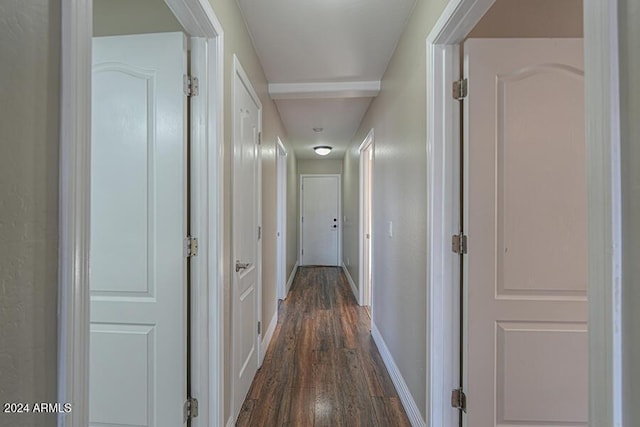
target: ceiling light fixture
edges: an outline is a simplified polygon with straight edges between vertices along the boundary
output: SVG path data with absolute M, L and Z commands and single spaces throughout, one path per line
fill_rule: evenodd
M 316 146 L 313 148 L 317 155 L 324 156 L 328 155 L 331 152 L 332 148 L 331 146 Z

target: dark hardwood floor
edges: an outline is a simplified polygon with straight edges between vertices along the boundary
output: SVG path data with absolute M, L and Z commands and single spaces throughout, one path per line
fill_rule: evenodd
M 364 308 L 358 306 L 341 269 L 332 267 L 304 267 L 299 269 L 288 297 L 279 307 L 279 321 L 262 366 L 255 377 L 236 423 L 237 426 L 289 426 L 294 427 L 321 426 L 370 427 L 411 426 L 370 333 L 370 320 Z

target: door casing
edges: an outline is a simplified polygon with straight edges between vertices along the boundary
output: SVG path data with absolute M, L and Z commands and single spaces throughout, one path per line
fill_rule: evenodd
M 165 0 L 189 35 L 206 43 L 206 51 L 191 63 L 200 80 L 200 96 L 192 105 L 192 156 L 191 225 L 193 234 L 199 238 L 199 255 L 192 260 L 192 375 L 191 380 L 192 396 L 199 398 L 199 417 L 192 419 L 192 427 L 223 425 L 224 392 L 223 371 L 223 282 L 222 278 L 223 230 L 223 96 L 224 90 L 223 29 L 207 0 Z M 61 77 L 61 102 L 59 226 L 59 253 L 58 402 L 74 402 L 73 412 L 58 414 L 58 426 L 88 425 L 89 415 L 88 389 L 89 347 L 89 283 L 90 165 L 92 0 L 62 2 Z
M 619 60 L 616 46 L 618 37 L 617 6 L 615 0 L 584 0 L 585 86 L 588 194 L 589 276 L 589 421 L 591 425 L 622 426 L 622 381 L 621 322 L 621 254 L 620 131 L 620 97 L 618 85 Z M 450 250 L 451 236 L 459 230 L 459 172 L 457 164 L 459 129 L 459 107 L 451 95 L 451 83 L 460 78 L 459 45 L 496 0 L 454 0 L 448 3 L 426 40 L 427 80 L 427 231 L 427 332 L 427 418 L 429 426 L 458 425 L 458 412 L 450 407 L 449 394 L 459 383 L 459 262 Z

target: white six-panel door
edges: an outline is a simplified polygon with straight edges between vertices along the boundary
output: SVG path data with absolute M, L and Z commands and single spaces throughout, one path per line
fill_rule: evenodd
M 90 426 L 144 426 L 173 427 L 183 425 L 183 406 L 186 395 L 186 263 L 183 252 L 183 240 L 186 235 L 186 101 L 182 87 L 183 76 L 186 72 L 186 40 L 182 32 L 96 38 L 93 42 L 92 105 L 90 311 Z
M 587 247 L 583 59 L 582 41 L 574 39 L 473 39 L 464 43 L 465 73 L 469 80 L 469 94 L 465 102 L 465 149 L 466 153 L 465 228 L 469 240 L 465 271 L 466 313 L 464 385 L 467 393 L 466 425 L 470 427 L 513 426 L 586 426 L 588 389 L 587 308 Z
M 340 203 L 340 175 L 301 175 L 301 265 L 316 265 L 339 266 L 339 249 L 340 215 L 339 211 Z
M 260 232 L 260 154 L 259 137 L 261 121 L 261 104 L 248 78 L 237 60 L 234 65 L 233 89 L 233 179 L 232 252 L 233 256 L 232 321 L 232 364 L 233 368 L 232 378 L 234 418 L 237 416 L 259 365 L 259 353 L 258 348 L 259 336 L 258 329 L 260 298 L 261 263 L 260 246 L 261 239 Z

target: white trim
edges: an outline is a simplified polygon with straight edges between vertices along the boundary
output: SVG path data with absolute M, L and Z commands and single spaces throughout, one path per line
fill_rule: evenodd
M 62 2 L 61 79 L 61 122 L 59 172 L 59 280 L 58 371 L 58 402 L 73 402 L 73 412 L 58 415 L 58 427 L 88 426 L 89 418 L 89 403 L 87 398 L 89 389 L 89 289 L 90 172 L 91 72 L 92 0 Z
M 261 101 L 254 89 L 252 83 L 241 64 L 236 54 L 233 54 L 231 90 L 232 118 L 232 153 L 235 153 L 236 145 L 235 111 L 236 89 L 236 75 L 258 108 L 258 132 L 262 133 L 262 115 L 263 109 Z M 242 402 L 235 402 L 236 383 L 235 378 L 236 369 L 235 344 L 235 335 L 238 322 L 236 308 L 236 299 L 232 291 L 231 310 L 232 314 L 231 327 L 231 362 L 232 370 L 230 402 L 232 418 L 237 419 L 240 411 Z M 262 248 L 263 236 L 257 242 L 257 253 L 256 260 L 257 268 L 256 277 L 257 285 L 256 318 L 262 322 Z M 257 184 L 258 216 L 257 220 L 258 226 L 262 229 L 262 160 L 261 153 L 262 147 L 260 143 L 257 148 Z M 236 228 L 232 221 L 231 255 L 229 268 L 232 275 L 232 288 L 237 289 L 238 274 L 234 272 L 234 263 L 237 258 L 235 250 Z M 234 158 L 232 157 L 231 166 L 231 184 L 232 214 L 237 209 L 235 205 L 236 200 L 234 196 L 237 186 L 234 175 Z M 258 333 L 256 339 L 256 346 L 257 368 L 262 364 L 261 353 L 262 334 Z M 238 408 L 235 404 L 239 403 Z
M 428 172 L 427 191 L 427 238 L 428 246 L 427 269 L 427 306 L 429 311 L 427 329 L 427 419 L 431 427 L 457 425 L 459 418 L 458 411 L 452 408 L 448 398 L 450 391 L 460 385 L 460 349 L 459 342 L 460 326 L 460 260 L 450 249 L 451 235 L 458 233 L 461 228 L 460 218 L 459 141 L 459 106 L 450 94 L 450 82 L 458 79 L 460 72 L 459 44 L 492 4 L 494 0 L 457 0 L 449 3 L 427 38 L 427 93 L 432 95 L 427 97 L 427 168 Z
M 342 258 L 342 214 L 341 216 L 342 208 L 342 178 L 341 174 L 299 174 L 299 214 L 298 218 L 299 234 L 299 249 L 298 254 L 299 258 L 298 265 L 305 266 L 302 262 L 303 238 L 303 232 L 302 221 L 304 197 L 303 186 L 303 179 L 307 177 L 337 177 L 338 181 L 338 192 L 337 196 L 338 200 L 338 237 L 337 260 L 336 266 L 340 266 Z
M 358 282 L 359 286 L 357 295 L 358 301 L 361 306 L 366 305 L 365 286 L 365 273 L 364 269 L 365 263 L 365 257 L 364 248 L 366 245 L 366 239 L 364 226 L 365 206 L 364 189 L 365 191 L 364 178 L 364 166 L 362 152 L 371 146 L 373 150 L 374 138 L 374 130 L 372 127 L 358 148 L 359 158 L 359 228 L 358 248 L 359 256 Z M 369 300 L 371 308 L 373 308 L 371 303 L 372 299 L 373 284 L 369 282 Z M 370 245 L 374 244 L 370 235 Z M 374 253 L 372 247 L 370 252 Z M 373 191 L 370 192 L 372 197 Z M 370 263 L 374 260 L 370 259 Z M 373 212 L 370 214 L 373 216 Z
M 286 148 L 283 143 L 279 136 L 278 136 L 276 140 L 277 145 L 284 154 L 285 157 L 288 156 L 288 152 L 287 152 Z
M 269 96 L 273 99 L 306 99 L 329 98 L 345 98 L 368 97 L 374 97 L 378 95 L 381 85 L 381 81 L 357 81 L 355 82 L 332 82 L 310 83 L 272 83 L 268 85 Z
M 622 388 L 622 317 L 621 298 L 622 290 L 621 251 L 622 246 L 621 223 L 620 109 L 617 4 L 615 0 L 584 0 L 584 22 L 587 154 L 589 271 L 588 301 L 589 321 L 589 425 L 622 427 L 622 405 L 632 400 L 623 401 Z
M 292 285 L 299 266 L 298 262 L 297 261 L 292 269 L 292 270 L 287 282 L 287 291 L 288 293 Z
M 264 333 L 262 342 L 261 346 L 260 359 L 262 363 L 266 354 L 268 347 L 272 339 L 277 325 L 278 317 L 278 312 L 277 308 L 273 315 L 268 327 Z
M 371 334 L 390 376 L 402 403 L 410 422 L 413 427 L 425 427 L 426 424 L 414 399 L 405 381 L 375 323 L 371 321 Z
M 343 261 L 341 266 L 347 279 L 355 299 L 358 300 L 358 297 L 359 293 L 355 283 L 349 271 Z
M 589 372 L 590 394 L 589 409 L 590 425 L 618 427 L 622 425 L 621 350 L 621 251 L 619 135 L 619 110 L 617 22 L 617 9 L 615 0 L 584 0 L 586 109 L 588 164 L 589 272 Z M 427 346 L 428 364 L 427 393 L 427 418 L 433 427 L 457 424 L 457 414 L 452 413 L 446 398 L 453 383 L 457 382 L 458 338 L 458 293 L 452 291 L 459 279 L 454 272 L 458 270 L 451 262 L 448 249 L 451 227 L 450 220 L 457 198 L 451 190 L 458 176 L 451 163 L 450 136 L 457 132 L 450 122 L 454 113 L 447 105 L 450 99 L 448 79 L 457 78 L 459 55 L 455 46 L 462 41 L 492 4 L 494 0 L 451 0 L 427 38 L 427 95 L 427 120 L 427 167 L 429 174 L 427 185 L 428 210 L 427 215 L 428 256 L 427 261 L 427 305 L 429 309 Z
M 88 391 L 89 385 L 89 281 L 88 277 L 90 201 L 89 195 L 90 159 L 92 2 L 88 0 L 62 2 L 62 62 L 60 169 L 60 228 L 59 287 L 60 303 L 58 401 L 74 403 L 74 409 L 71 413 L 58 415 L 58 426 L 75 426 L 88 425 L 89 413 Z M 200 249 L 198 266 L 194 268 L 197 283 L 194 294 L 202 296 L 193 307 L 192 315 L 200 327 L 194 338 L 193 381 L 200 403 L 200 414 L 192 425 L 198 427 L 219 424 L 223 419 L 223 360 L 223 312 L 222 247 L 223 213 L 223 88 L 223 30 L 208 0 L 167 0 L 167 4 L 190 35 L 207 39 L 207 72 L 200 76 L 201 92 L 200 108 L 207 108 L 205 125 L 198 130 L 199 137 L 194 147 L 209 161 L 195 164 L 193 173 L 203 185 L 192 194 L 196 200 Z

